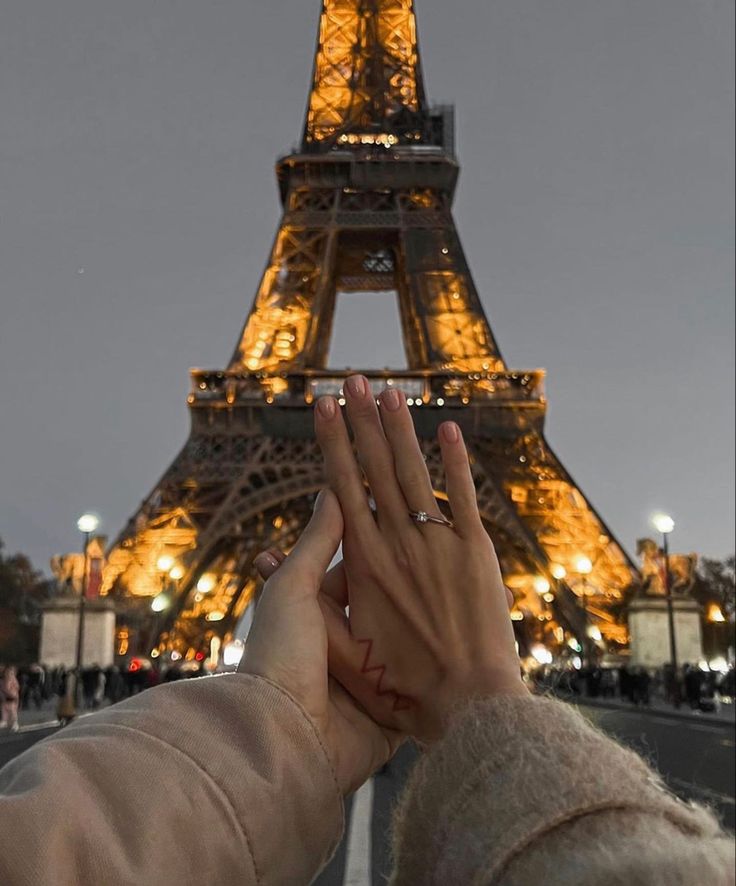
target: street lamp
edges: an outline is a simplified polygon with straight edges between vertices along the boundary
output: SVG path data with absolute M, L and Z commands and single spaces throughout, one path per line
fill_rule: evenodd
M 164 574 L 170 573 L 175 566 L 175 561 L 173 557 L 169 555 L 163 555 L 158 558 L 157 565 L 158 569 Z
M 164 612 L 169 608 L 170 602 L 164 591 L 154 598 L 150 605 L 153 612 L 158 613 Z
M 161 589 L 159 593 L 151 602 L 151 610 L 156 614 L 162 613 L 169 609 L 171 605 L 171 601 L 168 594 L 168 579 L 178 580 L 183 577 L 184 571 L 181 566 L 178 565 L 173 557 L 169 555 L 163 555 L 158 558 L 156 565 L 160 573 L 161 583 Z
M 589 647 L 589 618 L 587 605 L 588 585 L 588 577 L 591 573 L 593 569 L 593 565 L 590 559 L 584 556 L 579 556 L 575 563 L 575 571 L 582 577 L 582 589 L 581 600 L 584 619 L 583 658 L 583 666 L 588 667 L 590 658 Z
M 197 584 L 197 590 L 203 594 L 208 594 L 215 588 L 217 583 L 215 577 L 210 574 L 204 574 L 199 580 Z
M 676 708 L 680 708 L 680 697 L 678 675 L 678 665 L 674 615 L 669 565 L 669 535 L 675 529 L 675 523 L 672 517 L 664 513 L 657 513 L 652 518 L 652 525 L 662 536 L 664 542 L 662 547 L 664 563 L 663 577 L 665 593 L 667 604 L 670 647 L 670 661 L 672 672 L 673 701 Z
M 83 650 L 88 578 L 88 548 L 91 536 L 96 530 L 99 524 L 99 518 L 93 514 L 84 514 L 77 520 L 77 527 L 83 535 L 83 555 L 84 561 L 79 610 L 76 655 L 76 673 L 74 687 L 74 715 L 81 704 L 81 674 L 83 663 Z

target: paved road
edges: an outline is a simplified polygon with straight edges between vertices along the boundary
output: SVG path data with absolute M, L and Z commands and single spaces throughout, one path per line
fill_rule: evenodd
M 706 716 L 696 721 L 676 719 L 668 715 L 633 711 L 613 711 L 600 708 L 584 707 L 586 715 L 608 733 L 634 748 L 661 772 L 673 791 L 686 799 L 692 799 L 713 807 L 729 830 L 734 830 L 736 809 L 734 797 L 736 776 L 735 731 L 733 725 L 708 721 Z
M 713 720 L 676 718 L 663 713 L 646 712 L 632 709 L 616 710 L 585 706 L 584 713 L 604 731 L 634 748 L 662 773 L 674 792 L 686 799 L 692 799 L 711 806 L 730 830 L 734 831 L 736 807 L 734 797 L 736 776 L 735 733 L 733 724 Z M 357 814 L 351 816 L 347 839 L 333 863 L 318 881 L 318 886 L 378 886 L 385 883 L 389 872 L 385 836 L 389 825 L 391 804 L 400 791 L 411 762 L 410 754 L 402 753 L 385 772 L 375 778 L 371 787 L 373 814 L 371 821 L 366 808 L 366 791 L 357 800 Z M 372 858 L 372 877 L 368 873 L 368 858 Z
M 52 734 L 58 727 L 35 727 L 28 730 L 13 734 L 0 733 L 0 768 L 27 749 L 40 740 Z
M 675 792 L 687 799 L 694 799 L 712 806 L 729 829 L 734 830 L 736 807 L 734 797 L 736 746 L 734 725 L 710 721 L 705 717 L 696 721 L 677 719 L 658 713 L 585 707 L 585 714 L 608 733 L 631 745 L 659 769 Z M 386 835 L 389 827 L 391 807 L 400 791 L 412 762 L 412 751 L 404 749 L 393 763 L 359 794 L 352 805 L 348 832 L 342 848 L 331 866 L 318 881 L 319 886 L 372 886 L 385 883 L 389 872 Z M 0 736 L 0 767 L 55 729 L 44 727 L 36 730 L 13 735 Z

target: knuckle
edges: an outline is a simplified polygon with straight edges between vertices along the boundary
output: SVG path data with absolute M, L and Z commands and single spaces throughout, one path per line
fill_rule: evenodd
M 407 493 L 417 494 L 418 493 L 425 493 L 429 484 L 426 474 L 410 467 L 402 466 L 397 471 L 399 480 L 402 487 Z
M 469 462 L 467 454 L 460 447 L 454 447 L 451 451 L 444 454 L 444 462 L 446 467 L 456 472 L 463 470 L 469 470 Z
M 343 430 L 337 422 L 317 424 L 317 435 L 320 442 L 322 443 L 334 445 L 340 441 L 343 435 Z
M 372 418 L 376 414 L 377 410 L 375 403 L 372 398 L 367 397 L 359 400 L 350 402 L 349 407 L 349 412 L 351 416 L 351 422 L 354 417 L 364 422 Z
M 353 486 L 352 478 L 348 472 L 339 468 L 331 474 L 330 481 L 330 486 L 339 498 L 344 498 L 347 493 L 352 490 Z

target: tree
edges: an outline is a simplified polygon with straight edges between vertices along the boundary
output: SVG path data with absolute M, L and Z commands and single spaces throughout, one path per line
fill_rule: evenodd
M 698 601 L 704 605 L 715 604 L 719 607 L 726 618 L 732 620 L 736 609 L 736 557 L 732 556 L 722 560 L 703 558 L 699 562 L 693 594 Z
M 28 557 L 19 553 L 7 556 L 4 552 L 4 544 L 0 538 L 0 662 L 27 663 L 36 658 L 41 617 L 41 604 L 51 596 L 53 584 L 33 567 Z
M 704 637 L 706 655 L 726 656 L 733 643 L 733 627 L 736 616 L 736 558 L 732 556 L 722 560 L 704 558 L 699 562 L 695 584 L 691 593 L 703 607 L 705 612 Z M 713 615 L 720 614 L 721 621 L 714 620 Z

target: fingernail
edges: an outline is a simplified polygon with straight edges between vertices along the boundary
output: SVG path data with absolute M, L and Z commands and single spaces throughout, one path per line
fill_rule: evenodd
M 313 509 L 313 512 L 316 513 L 321 507 L 325 499 L 326 493 L 324 489 L 318 493 Z
M 360 397 L 365 397 L 367 393 L 367 380 L 362 376 L 354 376 L 347 380 L 347 386 L 349 391 L 353 396 Z
M 255 558 L 255 565 L 258 572 L 262 579 L 267 580 L 279 569 L 280 565 L 279 561 L 271 554 L 267 552 L 263 552 Z
M 327 419 L 330 419 L 334 417 L 336 413 L 336 403 L 333 397 L 323 397 L 318 402 L 318 409 L 321 415 Z
M 458 425 L 453 422 L 447 422 L 442 427 L 443 436 L 448 443 L 458 443 L 460 439 L 460 430 Z
M 276 569 L 280 566 L 278 559 L 268 552 L 264 552 L 258 555 L 257 559 L 262 562 L 268 564 L 269 568 Z
M 394 389 L 384 391 L 381 396 L 381 400 L 385 407 L 390 411 L 398 411 L 401 405 L 401 398 L 399 392 Z

